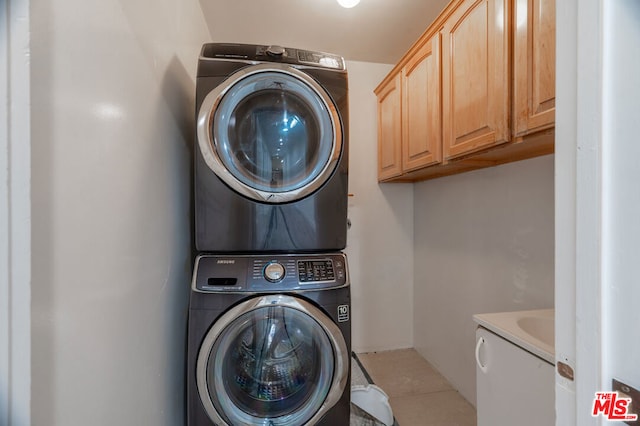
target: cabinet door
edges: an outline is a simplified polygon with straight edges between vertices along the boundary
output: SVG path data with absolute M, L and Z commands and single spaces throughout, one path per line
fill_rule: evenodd
M 440 57 L 440 34 L 436 34 L 423 45 L 408 62 L 403 69 L 402 96 L 403 107 L 402 112 L 402 157 L 403 171 L 406 172 L 441 162 L 442 158 L 440 87 L 441 76 Z
M 446 159 L 453 158 L 506 142 L 510 139 L 509 116 L 510 111 L 509 88 L 509 0 L 464 0 L 446 21 L 443 27 L 443 127 L 444 155 Z
M 521 136 L 536 130 L 542 130 L 553 126 L 555 122 L 555 0 L 517 0 L 515 14 L 514 61 L 514 84 L 515 136 Z
M 384 180 L 398 176 L 402 173 L 401 154 L 402 133 L 401 120 L 401 77 L 399 73 L 383 87 L 378 93 L 378 180 Z
M 554 396 L 555 378 L 554 366 L 506 340 L 479 326 L 476 332 L 476 345 L 477 426 L 515 425 L 522 426 L 546 426 L 555 424 L 555 400 Z

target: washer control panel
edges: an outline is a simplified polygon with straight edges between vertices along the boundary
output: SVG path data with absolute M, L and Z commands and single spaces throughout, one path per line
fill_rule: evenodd
M 204 292 L 276 292 L 293 290 L 297 291 L 339 287 L 348 285 L 348 277 L 346 256 L 342 253 L 302 255 L 298 254 L 269 256 L 265 255 L 200 255 L 196 260 L 194 271 L 192 286 L 194 290 Z
M 326 260 L 319 260 L 299 261 L 297 262 L 298 270 L 298 278 L 300 282 L 315 281 L 322 281 L 333 280 L 335 279 L 335 275 L 332 261 L 328 259 Z

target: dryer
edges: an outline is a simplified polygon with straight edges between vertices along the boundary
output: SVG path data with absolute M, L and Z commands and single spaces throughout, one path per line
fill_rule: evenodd
M 347 72 L 343 58 L 330 54 L 276 46 L 211 43 L 203 45 L 199 59 L 196 86 L 195 212 L 195 245 L 199 252 L 312 252 L 341 250 L 346 246 L 348 173 L 348 93 Z
M 348 425 L 350 412 L 350 362 L 351 358 L 350 291 L 346 257 L 341 253 L 304 255 L 199 255 L 195 264 L 189 308 L 187 358 L 187 426 L 244 425 L 298 426 L 303 425 Z

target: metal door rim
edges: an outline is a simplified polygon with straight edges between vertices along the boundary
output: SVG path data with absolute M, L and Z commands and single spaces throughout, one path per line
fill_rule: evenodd
M 325 182 L 329 179 L 336 167 L 341 154 L 343 139 L 341 120 L 337 108 L 329 95 L 312 77 L 290 66 L 279 64 L 260 64 L 243 68 L 236 72 L 206 95 L 198 111 L 197 124 L 197 138 L 200 151 L 206 164 L 217 176 L 238 193 L 251 199 L 272 204 L 289 202 L 301 199 L 314 192 Z M 214 117 L 218 106 L 224 95 L 237 83 L 248 76 L 266 72 L 272 72 L 284 74 L 300 80 L 312 89 L 326 107 L 330 117 L 333 133 L 331 154 L 327 163 L 315 179 L 305 186 L 290 191 L 277 193 L 259 190 L 241 182 L 224 166 L 215 146 L 215 136 L 212 131 Z
M 196 368 L 196 381 L 200 399 L 208 415 L 216 424 L 229 426 L 215 407 L 207 385 L 207 372 L 209 356 L 217 339 L 228 325 L 244 314 L 263 307 L 279 306 L 297 310 L 311 317 L 323 328 L 329 339 L 333 350 L 334 364 L 333 379 L 326 398 L 318 410 L 305 424 L 315 424 L 331 408 L 339 401 L 345 389 L 349 374 L 349 355 L 346 343 L 338 326 L 322 311 L 310 303 L 298 297 L 282 294 L 257 296 L 239 304 L 225 313 L 213 325 L 206 335 L 198 353 Z

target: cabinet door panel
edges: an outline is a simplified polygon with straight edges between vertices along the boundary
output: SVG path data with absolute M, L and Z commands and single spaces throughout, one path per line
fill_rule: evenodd
M 401 78 L 399 74 L 386 85 L 378 95 L 378 179 L 383 180 L 398 176 L 402 173 L 401 146 L 402 135 L 401 122 Z
M 477 406 L 477 426 L 515 425 L 522 426 L 555 425 L 555 401 L 554 396 L 555 374 L 554 366 L 486 329 L 479 327 L 476 332 L 476 341 L 484 339 L 480 345 L 476 362 L 482 362 L 484 367 L 476 366 Z
M 445 23 L 442 31 L 443 37 L 443 128 L 444 156 L 448 159 L 474 152 L 495 145 L 506 142 L 510 139 L 509 122 L 509 41 L 507 28 L 509 24 L 508 0 L 467 0 L 462 2 Z
M 440 69 L 440 35 L 436 34 L 433 38 L 429 39 L 415 54 L 403 69 L 402 95 L 403 107 L 402 113 L 403 133 L 402 143 L 403 171 L 407 172 L 412 170 L 441 162 L 442 156 L 440 88 L 441 73 Z
M 515 134 L 518 136 L 553 126 L 555 119 L 555 0 L 517 0 L 516 5 L 514 74 L 515 72 L 514 101 L 516 121 Z

